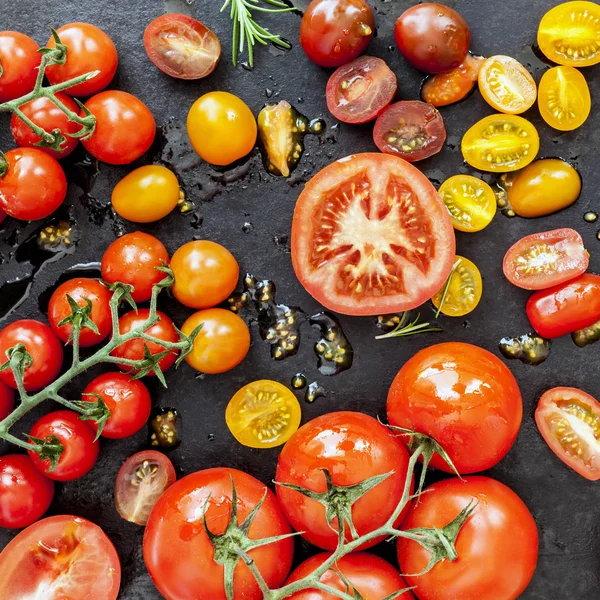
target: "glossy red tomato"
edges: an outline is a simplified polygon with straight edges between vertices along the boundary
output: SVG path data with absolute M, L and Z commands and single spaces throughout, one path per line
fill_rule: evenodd
M 89 139 L 81 141 L 87 151 L 100 161 L 110 164 L 128 164 L 140 157 L 149 149 L 155 139 L 156 125 L 152 113 L 142 101 L 127 92 L 112 90 L 95 95 L 86 102 L 85 106 L 96 118 L 96 128 L 94 133 Z
M 464 343 L 452 342 L 434 345 L 419 352 L 406 362 L 396 376 L 388 393 L 387 413 L 390 424 L 414 430 L 431 436 L 446 450 L 459 473 L 464 474 L 485 470 L 499 462 L 506 454 L 516 439 L 522 419 L 522 400 L 518 385 L 513 375 L 500 359 L 480 347 Z M 434 467 L 451 473 L 450 467 L 436 454 L 430 463 Z
M 299 429 L 287 442 L 279 457 L 276 476 L 276 482 L 299 485 L 315 492 L 326 491 L 326 482 L 323 469 L 329 470 L 334 485 L 343 486 L 354 485 L 374 476 L 394 472 L 391 476 L 369 491 L 352 506 L 353 521 L 359 536 L 367 533 L 383 525 L 396 508 L 401 498 L 406 478 L 409 455 L 402 442 L 374 418 L 358 412 L 334 412 L 313 419 Z M 337 518 L 333 521 L 331 526 L 327 523 L 324 505 L 297 492 L 278 485 L 276 490 L 278 499 L 286 516 L 295 530 L 303 532 L 303 537 L 316 546 L 333 551 L 337 543 Z M 363 549 L 375 545 L 379 540 L 373 540 L 363 545 Z M 398 519 L 398 523 L 402 522 L 406 514 L 407 507 Z M 348 529 L 345 536 L 350 539 Z
M 13 388 L 8 385 L 2 380 L 0 378 L 0 421 L 4 420 L 12 411 L 14 408 L 15 400 L 14 398 L 15 394 Z
M 532 326 L 539 335 L 546 338 L 555 338 L 590 326 L 600 319 L 600 276 L 589 273 L 585 273 L 578 278 L 532 294 L 527 303 L 527 315 Z
M 375 22 L 373 10 L 365 0 L 312 0 L 302 18 L 300 29 L 300 42 L 307 56 L 315 63 L 323 67 L 338 67 L 354 59 L 363 53 L 375 33 Z
M 79 415 L 73 411 L 65 410 L 61 410 L 45 414 L 34 424 L 29 435 L 32 437 L 44 440 L 49 437 L 56 437 L 64 449 L 55 468 L 49 472 L 50 464 L 49 459 L 41 460 L 39 454 L 29 450 L 29 455 L 37 469 L 51 479 L 58 481 L 69 481 L 80 478 L 91 470 L 97 460 L 99 452 L 99 442 L 95 440 L 95 431 L 84 421 L 80 420 Z
M 98 334 L 91 329 L 86 327 L 80 330 L 79 344 L 84 348 L 98 344 L 108 337 L 111 332 L 112 324 L 110 305 L 111 294 L 109 290 L 97 280 L 89 278 L 76 278 L 67 281 L 60 285 L 54 292 L 51 297 L 48 308 L 48 319 L 54 332 L 61 341 L 67 342 L 72 332 L 73 327 L 71 323 L 60 325 L 58 324 L 73 313 L 69 304 L 67 296 L 71 297 L 78 305 L 83 307 L 87 305 L 86 299 L 92 302 L 92 308 L 89 317 L 98 329 Z
M 2 68 L 2 74 L 0 78 L 0 102 L 3 103 L 21 97 L 33 90 L 38 73 L 37 68 L 40 64 L 42 55 L 38 53 L 39 47 L 35 41 L 25 34 L 14 31 L 1 31 L 0 36 L 0 64 Z
M 422 575 L 406 575 L 407 584 L 416 586 L 419 600 L 514 600 L 519 597 L 529 583 L 534 573 L 538 555 L 538 533 L 534 519 L 523 501 L 505 485 L 488 477 L 474 476 L 463 479 L 453 478 L 431 485 L 410 510 L 404 529 L 436 527 L 440 529 L 449 523 L 473 500 L 478 504 L 460 531 L 455 545 L 458 558 L 454 561 L 444 560 Z M 419 574 L 427 565 L 431 555 L 416 542 L 399 537 L 397 549 L 400 567 L 402 573 Z
M 367 153 L 352 156 L 336 161 L 315 175 L 304 188 L 297 201 L 292 226 L 292 260 L 297 277 L 308 292 L 322 305 L 338 313 L 354 315 L 377 315 L 403 311 L 417 307 L 430 298 L 443 286 L 451 271 L 455 253 L 455 236 L 449 214 L 432 184 L 417 169 L 398 157 L 383 154 Z
M 237 494 L 238 524 L 243 521 L 264 496 L 264 501 L 251 524 L 248 533 L 251 540 L 288 534 L 290 529 L 273 493 L 262 483 L 248 474 L 229 468 L 214 468 L 193 473 L 176 482 L 160 497 L 151 514 L 144 534 L 144 559 L 149 572 L 160 593 L 168 600 L 179 600 L 198 597 L 198 590 L 202 590 L 202 597 L 211 600 L 226 600 L 223 565 L 214 562 L 214 549 L 199 520 L 205 513 L 208 529 L 215 534 L 224 533 L 230 517 L 233 479 Z M 277 588 L 283 583 L 291 568 L 294 540 L 288 539 L 254 549 L 248 553 L 270 588 Z M 240 560 L 234 572 L 234 597 L 246 600 L 260 600 L 262 596 L 255 579 L 246 566 Z
M 42 150 L 35 148 L 17 148 L 6 152 L 7 171 L 0 180 L 0 208 L 9 215 L 20 220 L 36 220 L 45 218 L 55 211 L 63 202 L 66 196 L 67 182 L 64 172 L 57 160 Z
M 27 319 L 13 322 L 0 331 L 0 359 L 3 363 L 7 360 L 6 353 L 9 349 L 19 344 L 23 344 L 33 359 L 32 364 L 24 371 L 24 386 L 27 391 L 36 391 L 50 384 L 58 375 L 62 366 L 63 358 L 63 350 L 62 345 L 49 326 L 37 321 Z M 16 383 L 12 371 L 8 369 L 0 372 L 0 378 L 3 382 L 16 389 Z
M 67 46 L 66 62 L 61 65 L 52 65 L 47 68 L 45 73 L 52 85 L 57 84 L 99 69 L 100 73 L 91 79 L 65 90 L 70 96 L 90 96 L 103 90 L 112 80 L 116 71 L 118 63 L 118 56 L 116 48 L 109 36 L 99 28 L 90 24 L 77 22 L 62 26 L 57 31 L 63 44 Z M 54 38 L 51 36 L 46 47 L 55 48 Z
M 151 412 L 151 398 L 147 387 L 139 380 L 132 380 L 129 375 L 117 372 L 109 372 L 101 375 L 92 380 L 85 388 L 82 397 L 83 401 L 93 402 L 98 399 L 91 394 L 98 394 L 110 410 L 110 417 L 106 422 L 102 431 L 102 436 L 107 438 L 116 439 L 124 438 L 132 435 L 141 429 L 146 424 Z M 93 429 L 97 430 L 96 422 L 88 421 Z
M 394 33 L 398 47 L 409 63 L 418 69 L 427 73 L 444 73 L 456 68 L 464 61 L 470 46 L 471 33 L 468 25 L 460 14 L 448 6 L 438 3 L 427 2 L 410 7 L 397 20 Z
M 54 483 L 37 470 L 28 456 L 24 455 L 11 454 L 0 457 L 0 527 L 15 529 L 26 527 L 41 518 L 48 509 L 54 496 Z
M 98 526 L 80 517 L 59 515 L 41 520 L 20 533 L 6 546 L 0 556 L 0 597 L 4 600 L 21 600 L 39 598 L 45 600 L 89 599 L 116 600 L 120 585 L 121 569 L 118 555 L 110 540 Z

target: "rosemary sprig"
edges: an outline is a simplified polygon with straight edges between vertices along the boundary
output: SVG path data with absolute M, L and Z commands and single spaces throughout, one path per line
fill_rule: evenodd
M 403 337 L 420 333 L 439 332 L 444 330 L 441 327 L 431 326 L 429 322 L 419 323 L 420 313 L 417 314 L 416 318 L 409 322 L 410 311 L 404 311 L 399 322 L 393 330 L 387 333 L 376 336 L 375 339 L 385 339 L 397 337 Z
M 440 303 L 436 311 L 435 316 L 436 319 L 439 318 L 448 293 L 452 278 L 456 271 L 462 260 L 460 257 L 454 263 L 450 273 L 444 287 Z

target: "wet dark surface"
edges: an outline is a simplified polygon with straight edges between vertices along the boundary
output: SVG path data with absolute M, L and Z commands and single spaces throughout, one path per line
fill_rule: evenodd
M 43 318 L 37 298 L 73 265 L 96 262 L 117 234 L 139 228 L 112 217 L 109 207 L 110 192 L 118 180 L 135 166 L 156 161 L 174 168 L 194 209 L 187 214 L 175 212 L 157 224 L 139 227 L 161 238 L 171 253 L 184 242 L 202 237 L 225 244 L 238 259 L 242 271 L 277 283 L 277 303 L 300 307 L 307 316 L 322 310 L 302 288 L 292 272 L 289 249 L 289 232 L 294 203 L 306 180 L 331 161 L 354 152 L 375 151 L 370 126 L 337 125 L 326 111 L 324 91 L 329 72 L 310 64 L 296 42 L 300 17 L 294 14 L 264 17 L 262 21 L 295 44 L 290 53 L 258 48 L 254 71 L 233 68 L 230 61 L 231 26 L 227 15 L 219 13 L 221 0 L 198 0 L 190 6 L 185 0 L 112 2 L 108 0 L 20 0 L 3 6 L 2 27 L 24 31 L 43 44 L 47 38 L 46 24 L 57 26 L 74 21 L 88 21 L 105 29 L 113 38 L 120 53 L 120 66 L 112 87 L 130 91 L 149 105 L 163 131 L 149 155 L 127 167 L 100 166 L 96 177 L 89 166 L 78 180 L 88 191 L 71 184 L 68 199 L 79 234 L 78 247 L 37 268 L 15 249 L 40 225 L 6 222 L 0 229 L 0 283 L 32 275 L 30 295 L 8 318 Z M 524 308 L 528 293 L 511 286 L 502 275 L 501 258 L 508 247 L 525 234 L 571 225 L 581 233 L 591 254 L 590 270 L 600 271 L 598 224 L 584 221 L 586 211 L 599 211 L 597 192 L 600 182 L 596 148 L 600 147 L 600 67 L 584 69 L 593 97 L 592 117 L 579 131 L 561 134 L 544 125 L 535 107 L 525 114 L 538 126 L 541 138 L 540 156 L 560 156 L 576 165 L 584 179 L 581 199 L 563 212 L 537 220 L 509 219 L 499 214 L 484 232 L 458 235 L 458 252 L 477 263 L 484 280 L 484 295 L 477 309 L 465 319 L 440 318 L 445 332 L 377 341 L 376 318 L 339 318 L 354 352 L 352 368 L 329 378 L 319 372 L 313 346 L 322 332 L 305 325 L 297 353 L 281 361 L 272 360 L 270 343 L 260 337 L 258 321 L 252 324 L 253 343 L 247 361 L 228 374 L 195 378 L 187 364 L 167 374 L 169 390 L 161 390 L 154 379 L 148 381 L 155 407 L 174 407 L 182 417 L 182 444 L 169 454 L 181 476 L 206 467 L 226 465 L 247 471 L 268 484 L 273 478 L 278 450 L 252 450 L 238 445 L 226 428 L 224 414 L 229 398 L 243 385 L 256 378 L 271 378 L 288 385 L 298 371 L 327 390 L 327 395 L 310 404 L 302 402 L 303 421 L 322 413 L 342 409 L 359 410 L 384 417 L 387 390 L 399 367 L 417 350 L 436 342 L 458 340 L 478 344 L 497 354 L 500 339 L 530 332 Z M 489 474 L 507 484 L 520 495 L 532 511 L 540 529 L 540 558 L 535 578 L 522 597 L 528 600 L 592 600 L 600 587 L 600 542 L 598 513 L 600 487 L 569 470 L 549 450 L 537 432 L 533 418 L 536 401 L 545 390 L 556 385 L 576 386 L 598 396 L 600 343 L 578 349 L 568 335 L 553 342 L 551 356 L 537 368 L 516 360 L 506 361 L 522 387 L 524 406 L 523 426 L 513 450 Z M 310 118 L 324 117 L 328 127 L 321 137 L 307 136 L 305 153 L 289 180 L 267 174 L 258 151 L 229 170 L 215 170 L 202 162 L 187 144 L 184 123 L 188 109 L 199 95 L 218 88 L 239 94 L 257 114 L 265 103 L 287 100 Z M 125 458 L 147 446 L 147 431 L 143 431 L 126 441 L 102 440 L 102 453 L 93 471 L 81 480 L 58 486 L 51 514 L 69 513 L 86 517 L 101 525 L 117 547 L 123 566 L 122 600 L 160 599 L 147 574 L 141 556 L 142 528 L 121 520 L 113 506 L 113 481 Z M 146 23 L 166 10 L 188 11 L 210 26 L 221 37 L 224 58 L 211 78 L 198 82 L 175 81 L 162 74 L 148 61 L 141 40 Z M 531 49 L 539 21 L 546 10 L 558 3 L 550 0 L 489 2 L 458 0 L 450 2 L 470 23 L 473 34 L 472 50 L 479 55 L 509 54 L 525 63 L 538 82 L 546 66 Z M 445 151 L 419 165 L 436 185 L 455 173 L 466 172 L 459 149 L 461 136 L 478 119 L 492 112 L 477 92 L 462 103 L 441 109 L 449 133 Z M 395 50 L 392 31 L 396 17 L 413 2 L 373 0 L 379 32 L 368 52 L 384 58 L 399 77 L 399 98 L 417 99 L 422 78 Z M 169 299 L 160 306 L 180 325 L 190 312 Z M 0 149 L 12 148 L 7 115 L 0 116 Z M 0 548 L 14 536 L 12 532 L 0 531 Z M 71 394 L 79 393 L 92 374 L 72 387 Z M 428 321 L 434 314 L 428 305 L 421 312 Z M 297 560 L 308 550 L 298 542 Z M 37 414 L 21 424 L 25 431 Z

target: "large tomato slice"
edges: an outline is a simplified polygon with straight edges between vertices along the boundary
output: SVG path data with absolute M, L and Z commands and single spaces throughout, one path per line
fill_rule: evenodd
M 455 255 L 455 238 L 449 214 L 433 186 L 420 171 L 402 159 L 392 155 L 365 153 L 347 157 L 333 163 L 314 176 L 305 187 L 296 204 L 292 227 L 292 260 L 297 277 L 308 292 L 324 306 L 336 312 L 351 315 L 375 315 L 408 310 L 417 307 L 436 293 L 448 278 Z

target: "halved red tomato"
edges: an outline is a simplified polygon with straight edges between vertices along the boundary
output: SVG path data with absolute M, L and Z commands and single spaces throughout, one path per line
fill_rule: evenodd
M 391 105 L 382 112 L 375 123 L 373 135 L 374 141 L 381 152 L 396 155 L 410 162 L 418 161 L 429 157 L 439 152 L 443 147 L 446 137 L 446 131 L 441 113 L 432 105 L 419 101 L 402 101 Z
M 25 529 L 9 542 L 0 555 L 0 597 L 4 600 L 20 600 L 41 598 L 45 600 L 88 599 L 116 600 L 120 588 L 121 568 L 119 558 L 113 545 L 101 528 L 86 519 L 65 514 L 42 519 Z
M 362 56 L 349 63 L 338 68 L 331 76 L 327 85 L 326 95 L 328 108 L 334 117 L 345 123 L 364 123 L 376 118 L 381 111 L 392 101 L 397 89 L 397 77 L 382 59 L 369 56 Z
M 600 479 L 600 403 L 590 395 L 577 388 L 563 387 L 556 387 L 545 392 L 539 400 L 535 413 L 536 424 L 543 438 L 557 457 L 583 477 L 594 481 Z
M 521 288 L 531 290 L 541 290 L 566 282 L 580 275 L 586 271 L 589 261 L 589 256 L 584 246 L 583 240 L 578 232 L 568 227 L 554 230 L 532 234 L 523 238 L 510 247 L 504 258 L 503 269 L 505 277 L 514 285 Z
M 415 167 L 395 156 L 373 153 L 351 155 L 335 162 L 314 176 L 305 187 L 296 204 L 291 233 L 292 259 L 296 275 L 307 291 L 324 306 L 336 312 L 351 315 L 376 315 L 409 310 L 422 304 L 440 289 L 449 276 L 455 256 L 455 238 L 449 213 L 429 180 Z

